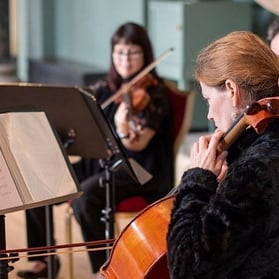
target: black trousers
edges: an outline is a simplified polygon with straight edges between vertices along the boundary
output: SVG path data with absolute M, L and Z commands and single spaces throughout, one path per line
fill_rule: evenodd
M 49 237 L 52 244 L 55 244 L 54 232 L 53 228 L 53 224 L 50 224 L 50 235 L 47 235 L 47 231 L 46 220 L 47 222 L 46 213 L 46 207 L 37 207 L 39 208 L 30 209 L 25 211 L 26 216 L 27 236 L 27 240 L 28 246 L 29 248 L 34 247 L 38 247 L 47 246 L 47 237 Z M 43 261 L 44 256 L 33 256 L 28 258 L 29 261 L 35 261 L 39 260 Z M 45 252 L 30 252 L 27 254 L 31 255 L 42 254 Z M 53 206 L 49 206 L 51 211 Z

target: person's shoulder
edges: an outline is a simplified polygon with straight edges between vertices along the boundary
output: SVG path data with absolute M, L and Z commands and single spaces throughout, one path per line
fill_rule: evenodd
M 93 84 L 89 86 L 91 91 L 92 91 L 94 96 L 96 97 L 99 102 L 103 101 L 111 95 L 111 91 L 109 87 L 108 83 L 106 79 L 102 79 L 104 80 L 100 80 Z
M 93 92 L 97 92 L 101 90 L 107 89 L 108 87 L 108 83 L 106 79 L 101 79 L 103 80 L 100 80 L 93 84 L 89 85 L 89 87 Z
M 150 96 L 154 103 L 155 102 L 160 102 L 166 103 L 164 102 L 169 102 L 168 95 L 168 89 L 166 85 L 165 86 L 164 82 L 163 82 L 159 81 L 156 85 L 150 87 L 148 90 Z

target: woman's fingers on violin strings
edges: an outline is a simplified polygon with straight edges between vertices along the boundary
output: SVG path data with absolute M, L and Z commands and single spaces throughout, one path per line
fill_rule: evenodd
M 120 102 L 120 104 L 115 114 L 115 115 L 117 118 L 118 119 L 123 121 L 125 119 L 126 121 L 128 113 L 129 112 L 128 107 L 123 101 L 121 104 Z
M 123 133 L 127 133 L 129 129 L 128 124 L 127 118 L 128 114 L 128 110 L 126 105 L 121 103 L 118 108 L 115 114 L 114 118 L 115 124 L 117 129 Z

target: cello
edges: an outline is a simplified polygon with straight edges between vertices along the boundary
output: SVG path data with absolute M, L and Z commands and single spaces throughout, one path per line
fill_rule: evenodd
M 166 239 L 172 206 L 174 201 L 176 188 L 170 194 L 145 208 L 124 228 L 119 237 L 114 243 L 110 256 L 106 263 L 100 269 L 102 275 L 108 279 L 158 279 L 170 279 L 167 264 L 167 246 Z M 234 142 L 244 131 L 249 126 L 253 127 L 258 134 L 262 133 L 269 124 L 274 118 L 279 117 L 279 97 L 272 97 L 262 99 L 249 105 L 223 136 L 218 145 L 218 152 L 227 151 Z

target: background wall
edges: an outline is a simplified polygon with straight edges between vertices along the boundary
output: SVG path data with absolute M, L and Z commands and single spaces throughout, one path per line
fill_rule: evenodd
M 59 0 L 55 2 L 55 17 L 54 19 L 56 28 L 54 33 L 56 56 L 67 59 L 75 59 L 81 62 L 92 64 L 102 67 L 106 67 L 109 63 L 110 43 L 110 36 L 115 31 L 116 27 L 126 21 L 135 21 L 139 23 L 144 23 L 144 1 L 140 0 L 91 0 Z
M 133 21 L 144 24 L 145 12 L 145 0 L 139 0 L 79 0 L 18 0 L 19 10 L 19 34 L 25 34 L 20 36 L 18 54 L 21 59 L 22 64 L 19 64 L 19 68 L 24 68 L 19 73 L 21 80 L 26 80 L 27 76 L 23 73 L 27 70 L 23 60 L 31 58 L 41 59 L 53 57 L 57 58 L 70 60 L 91 65 L 107 68 L 109 62 L 110 44 L 110 37 L 117 26 L 126 21 Z M 29 49 L 26 54 L 25 48 Z
M 29 58 L 43 59 L 53 57 L 62 59 L 66 59 L 89 65 L 93 65 L 102 68 L 107 68 L 109 62 L 110 44 L 110 37 L 116 27 L 126 21 L 134 21 L 144 25 L 148 26 L 147 18 L 150 13 L 148 9 L 153 0 L 78 0 L 9 0 L 17 3 L 18 17 L 18 26 L 19 42 L 18 55 L 21 59 L 22 63 Z M 273 15 L 261 8 L 252 0 L 231 0 L 223 1 L 213 0 L 207 1 L 197 1 L 211 4 L 213 5 L 219 2 L 241 2 L 250 3 L 253 11 L 251 18 L 251 28 L 255 33 L 265 36 L 266 27 Z M 204 16 L 199 17 L 197 14 L 197 20 L 191 26 L 187 27 L 196 41 L 199 36 L 207 35 L 210 38 L 212 32 L 207 32 L 208 25 Z M 216 12 L 215 25 L 220 26 L 230 24 L 226 22 L 226 18 L 242 21 L 245 14 L 234 14 L 224 6 L 220 11 Z M 169 1 L 161 1 L 175 4 L 179 3 L 193 3 L 193 1 L 179 1 L 171 0 Z M 25 69 L 20 72 L 20 80 L 26 80 Z M 171 41 L 170 44 L 176 45 L 179 42 Z M 153 41 L 156 45 L 156 39 L 154 35 Z M 18 66 L 25 68 L 26 64 Z M 205 30 L 201 35 L 200 30 Z M 169 39 L 176 38 L 172 35 Z M 162 22 L 162 28 L 166 24 Z M 175 19 L 169 18 L 170 21 Z M 203 13 L 207 13 L 206 9 Z M 165 34 L 167 39 L 168 34 Z
M 0 1 L 0 59 L 1 59 L 9 57 L 9 32 L 9 16 L 8 18 L 9 12 L 9 7 L 8 2 L 7 0 L 4 0 Z

